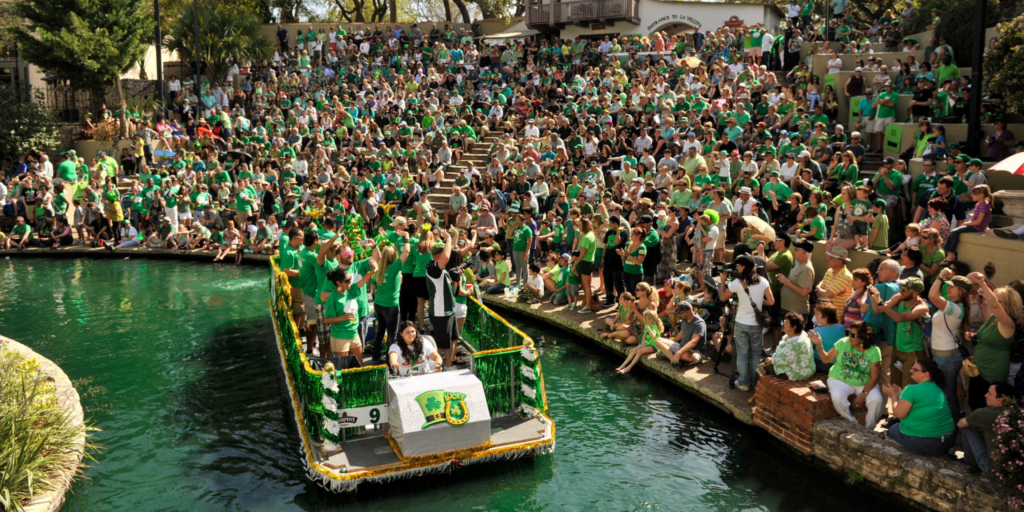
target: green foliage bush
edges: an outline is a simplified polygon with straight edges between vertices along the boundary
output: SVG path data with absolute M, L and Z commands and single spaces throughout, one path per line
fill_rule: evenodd
M 40 369 L 39 363 L 34 359 L 25 359 L 18 353 L 7 348 L 0 341 L 0 430 L 3 434 L 0 444 L 0 510 L 22 511 L 24 505 L 32 496 L 53 488 L 60 482 L 74 476 L 72 460 L 82 453 L 80 443 L 90 429 L 84 425 L 74 425 L 67 410 L 58 403 L 54 385 Z M 86 449 L 91 448 L 86 438 Z
M 1007 111 L 1016 112 L 1024 112 L 1024 67 L 1020 66 L 1024 59 L 1024 16 L 1020 16 L 1008 22 L 999 26 L 1001 36 L 998 40 L 996 46 L 986 52 L 984 60 L 984 74 L 986 89 L 989 93 L 1003 98 L 1003 105 Z

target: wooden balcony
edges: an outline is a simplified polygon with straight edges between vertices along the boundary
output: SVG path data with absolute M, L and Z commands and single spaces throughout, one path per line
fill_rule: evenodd
M 617 21 L 627 21 L 638 24 L 638 0 L 574 0 L 563 2 L 557 2 L 550 0 L 545 4 L 532 4 L 528 7 L 527 20 L 527 26 L 534 29 L 555 28 L 561 28 L 568 24 L 587 25 L 594 23 L 613 23 Z

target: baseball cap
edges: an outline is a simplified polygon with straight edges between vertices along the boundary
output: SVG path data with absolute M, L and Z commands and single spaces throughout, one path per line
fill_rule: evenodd
M 899 288 L 901 292 L 906 290 L 913 291 L 919 293 L 923 292 L 925 287 L 923 282 L 919 278 L 915 277 L 908 277 L 908 278 L 899 280 L 898 282 Z

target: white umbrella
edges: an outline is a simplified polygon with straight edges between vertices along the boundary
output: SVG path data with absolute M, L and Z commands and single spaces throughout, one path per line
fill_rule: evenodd
M 1004 171 L 1020 175 L 1024 175 L 1024 152 L 1016 153 L 990 167 L 988 170 L 993 171 Z
M 742 216 L 743 220 L 752 228 L 756 229 L 759 233 L 773 239 L 777 236 L 774 228 L 766 222 L 760 218 L 755 216 Z

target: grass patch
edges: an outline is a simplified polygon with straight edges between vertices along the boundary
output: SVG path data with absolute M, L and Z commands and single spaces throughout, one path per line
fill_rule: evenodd
M 855 468 L 851 467 L 845 467 L 844 469 L 846 473 L 845 483 L 852 486 L 862 481 L 866 478 L 866 475 L 859 470 Z
M 89 432 L 95 429 L 85 425 L 72 425 L 71 413 L 58 405 L 54 383 L 40 370 L 38 361 L 24 357 L 0 344 L 0 451 L 0 509 L 21 512 L 25 504 L 35 495 L 54 488 L 63 480 L 74 476 L 73 461 L 79 453 L 78 441 L 85 435 L 85 458 L 96 448 L 89 442 Z

